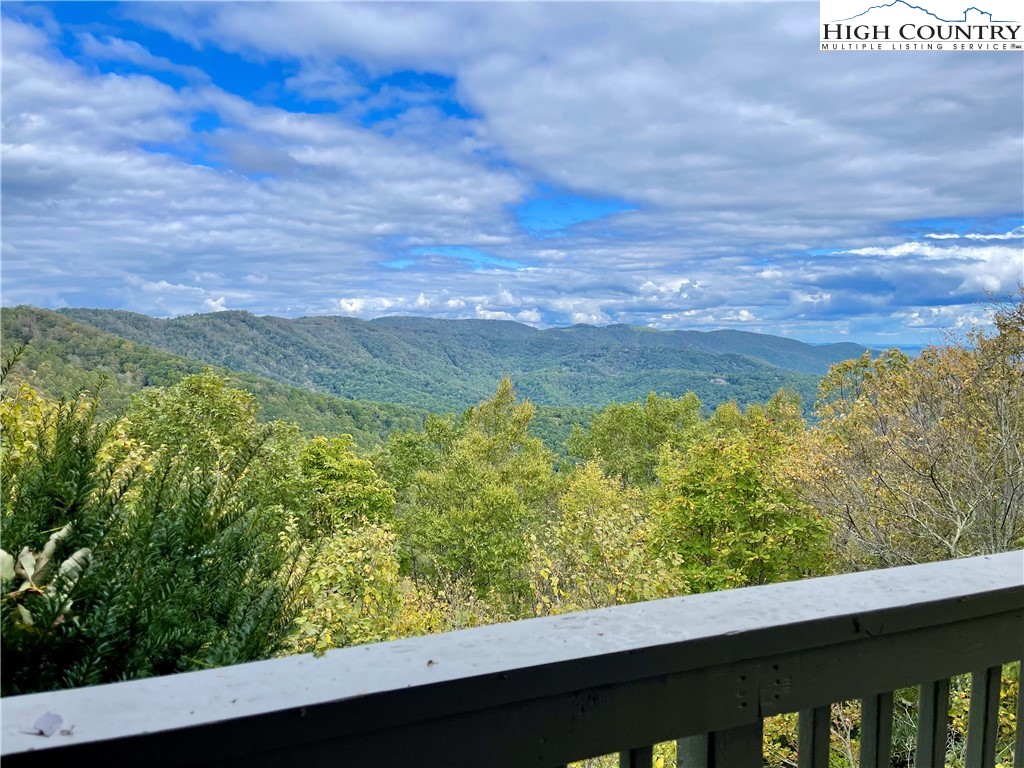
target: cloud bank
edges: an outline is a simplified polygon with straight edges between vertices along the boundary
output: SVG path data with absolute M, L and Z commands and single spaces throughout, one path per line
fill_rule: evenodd
M 824 55 L 815 49 L 816 4 L 325 4 L 57 4 L 51 7 L 3 4 L 3 302 L 51 306 L 111 306 L 162 315 L 235 309 L 274 314 L 411 314 L 515 320 L 537 325 L 626 322 L 662 328 L 736 327 L 823 341 L 844 337 L 867 343 L 917 343 L 983 315 L 985 294 L 1011 295 L 1024 275 L 1024 77 L 1017 55 Z

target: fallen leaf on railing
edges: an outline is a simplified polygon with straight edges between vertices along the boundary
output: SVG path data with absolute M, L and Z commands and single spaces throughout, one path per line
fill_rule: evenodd
M 46 712 L 38 718 L 33 725 L 33 730 L 25 732 L 34 735 L 49 737 L 59 730 L 63 722 L 63 718 L 61 716 L 51 712 Z

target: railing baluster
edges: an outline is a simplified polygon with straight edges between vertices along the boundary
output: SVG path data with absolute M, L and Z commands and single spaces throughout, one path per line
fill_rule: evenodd
M 759 719 L 756 723 L 731 729 L 714 732 L 712 736 L 714 759 L 713 768 L 761 768 L 763 759 L 763 722 Z
M 970 704 L 965 762 L 966 768 L 992 768 L 995 763 L 995 746 L 998 724 L 998 703 L 1000 688 L 1001 666 L 995 666 L 972 674 Z
M 920 685 L 919 711 L 915 758 L 915 768 L 944 768 L 946 753 L 948 729 L 949 691 L 949 678 Z
M 1024 767 L 1024 664 L 1021 664 L 1018 670 L 1018 683 L 1015 727 L 1014 766 L 1019 766 Z
M 828 768 L 829 760 L 829 752 L 831 709 L 830 705 L 800 712 L 799 717 L 798 748 L 798 768 Z
M 677 740 L 677 753 L 676 768 L 708 768 L 711 758 L 711 744 L 710 734 L 705 733 Z
M 636 748 L 621 752 L 619 764 L 621 768 L 652 768 L 653 764 L 653 745 Z
M 862 699 L 860 762 L 860 768 L 889 768 L 891 757 L 892 725 L 893 719 L 893 695 L 891 691 Z
M 752 724 L 681 739 L 677 741 L 677 768 L 762 768 L 763 725 L 762 720 Z

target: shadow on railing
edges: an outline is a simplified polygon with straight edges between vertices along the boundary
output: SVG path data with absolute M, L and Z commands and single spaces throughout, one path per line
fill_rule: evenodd
M 618 750 L 622 766 L 650 766 L 653 743 L 677 739 L 680 767 L 761 768 L 762 718 L 799 711 L 799 766 L 828 766 L 829 703 L 862 699 L 861 768 L 890 765 L 894 689 L 921 685 L 916 767 L 944 766 L 950 676 L 973 672 L 966 766 L 993 766 L 1001 664 L 1021 659 L 1024 642 L 1024 551 L 997 555 L 714 593 L 524 621 L 329 652 L 324 658 L 292 657 L 152 679 L 3 699 L 3 765 L 144 765 L 553 766 Z M 47 712 L 57 728 L 49 737 L 33 728 Z M 1024 728 L 1017 727 L 1015 756 L 1021 762 Z M 1020 695 L 1016 719 L 1024 720 Z

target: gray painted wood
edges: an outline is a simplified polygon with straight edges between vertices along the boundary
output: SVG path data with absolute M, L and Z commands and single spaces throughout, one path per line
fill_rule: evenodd
M 889 768 L 891 759 L 893 710 L 893 692 L 885 692 L 862 699 L 860 759 L 860 768 Z
M 949 685 L 949 678 L 920 685 L 918 720 L 914 768 L 944 768 L 948 736 Z
M 652 768 L 653 764 L 653 745 L 631 749 L 621 752 L 619 762 L 620 768 Z
M 701 733 L 677 740 L 677 753 L 676 768 L 707 768 L 712 755 L 710 734 L 706 733 Z
M 686 597 L 333 651 L 318 659 L 302 656 L 107 686 L 6 698 L 2 702 L 2 753 L 5 765 L 101 764 L 276 766 L 293 762 L 336 762 L 340 754 L 351 765 L 548 766 L 676 738 L 760 727 L 762 716 L 806 709 L 1019 659 L 1024 628 L 1024 553 L 1014 553 Z M 73 735 L 46 738 L 31 734 L 31 724 L 47 710 L 61 715 Z M 727 739 L 722 748 L 743 749 Z
M 736 728 L 716 732 L 712 734 L 713 760 L 709 768 L 762 768 L 763 724 L 759 719 L 758 722 Z
M 759 721 L 735 728 L 720 730 L 705 734 L 700 734 L 677 741 L 677 768 L 762 768 L 762 744 L 763 740 L 762 721 Z
M 1001 666 L 995 666 L 972 673 L 971 691 L 965 764 L 965 768 L 992 768 L 995 763 L 995 751 L 998 726 L 998 705 L 1000 686 Z
M 828 768 L 829 762 L 829 750 L 831 715 L 831 707 L 829 705 L 801 711 L 799 715 L 798 748 L 798 768 Z

